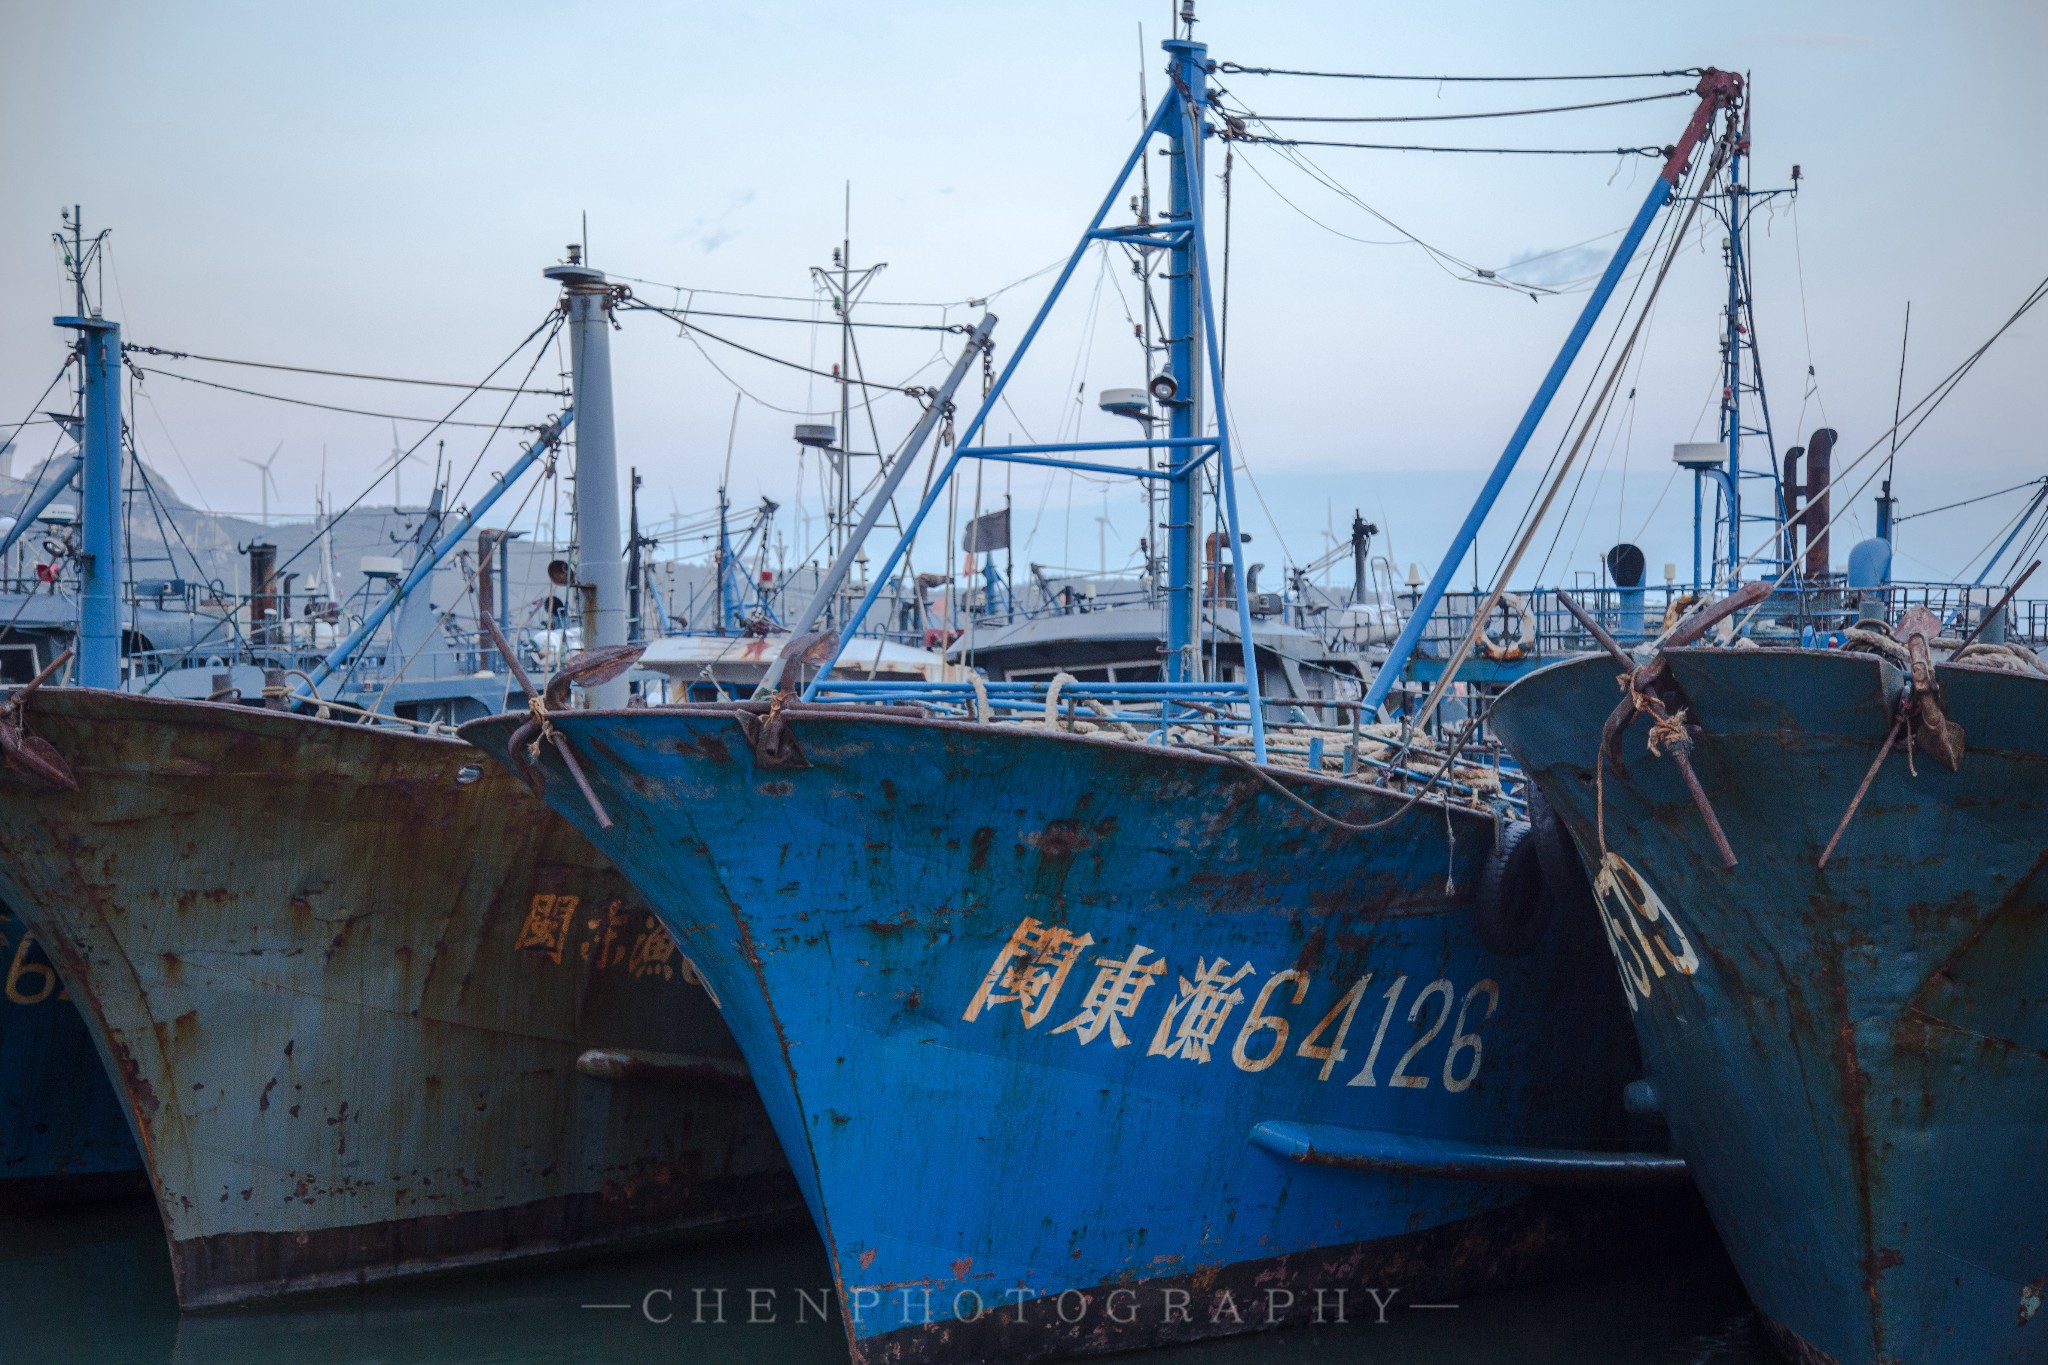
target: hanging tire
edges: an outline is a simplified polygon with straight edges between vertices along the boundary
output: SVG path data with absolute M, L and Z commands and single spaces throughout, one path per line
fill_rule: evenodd
M 1554 902 L 1569 913 L 1590 910 L 1594 904 L 1591 882 L 1584 861 L 1563 822 L 1535 784 L 1528 784 L 1527 804 L 1533 842 Z
M 1474 907 L 1476 932 L 1488 950 L 1503 957 L 1519 957 L 1530 953 L 1542 940 L 1554 915 L 1553 898 L 1530 822 L 1516 821 L 1507 825 L 1483 872 Z

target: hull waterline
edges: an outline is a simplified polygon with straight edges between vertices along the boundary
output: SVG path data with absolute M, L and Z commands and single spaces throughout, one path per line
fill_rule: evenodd
M 181 1305 L 190 1308 L 660 1235 L 782 1212 L 798 1202 L 784 1161 L 729 1036 L 668 939 L 612 869 L 559 819 L 457 742 L 235 707 L 46 688 L 30 704 L 27 725 L 71 765 L 78 791 L 52 791 L 11 773 L 0 777 L 0 886 L 50 948 L 121 1094 L 163 1215 Z
M 1639 1146 L 1619 1102 L 1638 1061 L 1592 928 L 1548 935 L 1519 957 L 1488 952 L 1473 931 L 1472 894 L 1494 833 L 1491 819 L 1425 805 L 1383 834 L 1361 838 L 1304 813 L 1225 760 L 1015 727 L 966 726 L 838 707 L 783 709 L 796 757 L 764 762 L 735 707 L 685 707 L 557 715 L 614 827 L 600 831 L 572 780 L 548 766 L 545 791 L 631 877 L 705 974 L 746 1054 L 828 1247 L 857 1361 L 1012 1359 L 1135 1347 L 1299 1322 L 1369 1319 L 1379 1303 L 1433 1302 L 1568 1267 L 1592 1247 L 1621 1252 L 1688 1200 L 1668 1162 L 1620 1172 L 1630 1189 L 1541 1190 L 1559 1171 L 1534 1152 Z M 1303 787 L 1344 820 L 1391 813 L 1397 797 L 1324 781 Z M 501 756 L 515 724 L 491 720 L 463 733 Z M 1519 1182 L 1479 1168 L 1516 1152 L 1544 1171 Z
M 1671 650 L 1671 670 L 1701 731 L 1690 757 L 1740 863 L 1725 869 L 1672 764 L 1644 753 L 1640 727 L 1623 738 L 1625 766 L 1594 765 L 1604 720 L 1616 701 L 1614 665 L 1598 657 L 1556 665 L 1519 682 L 1498 701 L 1492 717 L 1596 866 L 1603 830 L 1610 861 L 1601 900 L 1653 1087 L 1752 1298 L 1795 1359 L 1844 1365 L 2048 1362 L 2048 1181 L 2038 1155 L 2048 1118 L 2048 722 L 2048 680 L 1953 665 L 1938 668 L 1944 708 L 1969 737 L 1959 772 L 1899 746 L 1879 770 L 1824 868 L 1816 866 L 1881 748 L 1906 678 L 1872 655 L 1768 650 Z

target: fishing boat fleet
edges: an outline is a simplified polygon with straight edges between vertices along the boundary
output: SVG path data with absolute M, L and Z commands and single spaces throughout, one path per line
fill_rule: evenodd
M 247 591 L 137 586 L 128 545 L 139 465 L 122 423 L 122 334 L 87 295 L 92 240 L 69 218 L 76 455 L 46 463 L 0 546 L 49 534 L 36 583 L 9 584 L 0 734 L 0 880 L 8 1004 L 0 1015 L 0 1207 L 96 1199 L 147 1184 L 161 1213 L 180 1307 L 189 1310 L 809 1214 L 825 1246 L 849 1351 L 857 1362 L 1035 1360 L 1430 1308 L 1718 1231 L 1774 1342 L 1800 1363 L 2048 1361 L 2048 1183 L 2034 1154 L 2048 1115 L 2043 785 L 2048 613 L 2019 597 L 2043 511 L 2037 498 L 1974 584 L 1895 580 L 1886 482 L 1875 536 L 1831 558 L 1848 475 L 1953 389 L 1971 363 L 1846 463 L 1829 428 L 1780 456 L 1763 401 L 1748 294 L 1748 91 L 1731 71 L 1688 71 L 1690 112 L 1435 574 L 1376 588 L 1358 517 L 1350 592 L 1258 590 L 1240 512 L 1207 211 L 1212 146 L 1280 140 L 1215 82 L 1231 66 L 1177 33 L 1158 102 L 1017 344 L 996 366 L 994 314 L 947 332 L 951 367 L 866 490 L 851 478 L 851 410 L 796 435 L 838 471 L 829 552 L 800 577 L 764 568 L 768 503 L 736 541 L 723 488 L 709 572 L 680 610 L 621 505 L 609 346 L 642 301 L 574 249 L 544 271 L 555 301 L 515 355 L 567 343 L 570 385 L 518 452 L 463 508 L 444 481 L 352 596 L 329 565 L 295 616 L 288 563 L 331 550 L 337 513 L 291 557 L 249 547 Z M 1699 495 L 1693 575 L 1648 587 L 1642 550 L 1616 545 L 1600 588 L 1509 587 L 1609 406 L 1665 279 L 1702 220 L 1727 234 L 1721 441 L 1676 447 Z M 1129 255 L 1146 290 L 1143 386 L 1103 394 L 1136 435 L 1105 441 L 992 442 L 986 427 L 1081 264 L 1099 249 Z M 1134 580 L 1011 583 L 1009 509 L 955 522 L 964 472 L 999 465 L 1137 480 L 1155 518 Z M 1533 438 L 1575 375 L 1586 389 L 1491 589 L 1450 587 Z M 521 551 L 547 578 L 530 603 L 508 575 L 516 517 L 557 473 L 574 475 L 572 534 Z M 947 574 L 912 572 L 919 532 L 945 527 Z

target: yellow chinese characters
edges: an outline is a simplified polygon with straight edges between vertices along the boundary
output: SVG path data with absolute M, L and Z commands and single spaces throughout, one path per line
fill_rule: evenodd
M 973 1022 L 985 1009 L 1009 1002 L 1019 1003 L 1027 1029 L 1035 1026 L 1046 1016 L 1080 954 L 1095 941 L 1090 934 L 1076 935 L 1062 926 L 1048 925 L 1028 916 L 1017 927 L 993 963 L 963 1015 L 963 1021 Z
M 559 963 L 580 898 L 567 895 L 535 894 L 515 945 L 515 951 L 530 951 L 546 956 L 551 962 Z

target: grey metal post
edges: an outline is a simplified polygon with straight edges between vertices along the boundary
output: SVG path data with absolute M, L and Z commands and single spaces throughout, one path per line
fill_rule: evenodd
M 545 269 L 544 275 L 563 284 L 569 325 L 577 432 L 574 506 L 578 581 L 593 590 L 594 607 L 583 620 L 585 649 L 626 643 L 628 631 L 609 349 L 611 290 L 604 274 L 579 262 L 574 251 L 570 263 Z M 629 689 L 624 677 L 586 689 L 587 705 L 600 709 L 623 708 Z

